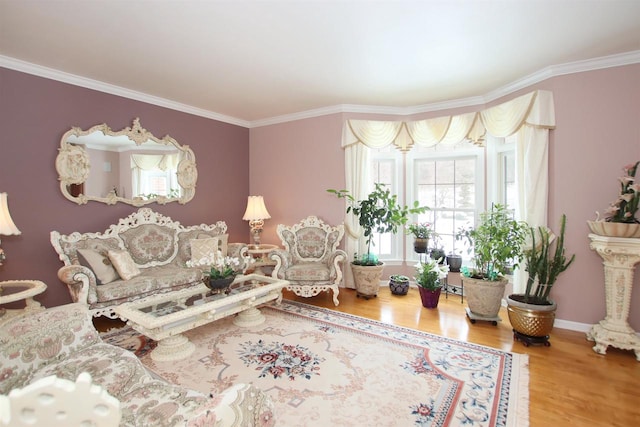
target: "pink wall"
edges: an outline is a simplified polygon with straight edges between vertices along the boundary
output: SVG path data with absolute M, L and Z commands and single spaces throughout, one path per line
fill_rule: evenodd
M 576 254 L 576 263 L 560 277 L 552 294 L 559 306 L 557 314 L 559 319 L 592 325 L 602 319 L 605 313 L 602 261 L 589 247 L 587 220 L 594 219 L 596 210 L 603 211 L 618 194 L 617 178 L 622 166 L 640 158 L 640 64 L 625 66 L 552 78 L 491 103 L 496 104 L 535 89 L 547 89 L 554 93 L 557 127 L 551 132 L 549 158 L 550 173 L 549 224 L 555 229 L 562 212 L 568 216 L 567 251 Z M 389 116 L 359 114 L 337 114 L 251 129 L 251 172 L 250 193 L 263 194 L 272 217 L 267 223 L 263 241 L 279 243 L 274 228 L 279 223 L 294 223 L 310 213 L 333 223 L 342 222 L 344 203 L 325 193 L 326 188 L 344 188 L 344 156 L 340 145 L 343 120 L 350 118 L 385 119 Z M 635 276 L 630 322 L 636 330 L 640 330 L 640 272 Z M 418 119 L 477 110 L 483 107 L 458 109 L 415 115 L 410 119 Z M 396 271 L 389 268 L 386 275 Z
M 140 117 L 141 125 L 160 138 L 168 134 L 181 143 L 189 145 L 195 152 L 199 175 L 194 199 L 186 205 L 175 203 L 163 206 L 154 204 L 148 206 L 186 225 L 227 221 L 231 241 L 247 241 L 247 224 L 242 219 L 249 187 L 249 129 L 168 109 L 6 69 L 0 67 L 0 192 L 7 192 L 11 215 L 22 233 L 18 236 L 2 236 L 2 245 L 8 256 L 4 266 L 0 267 L 0 280 L 21 279 L 36 279 L 46 282 L 49 289 L 38 299 L 47 306 L 59 305 L 70 301 L 67 289 L 57 278 L 57 271 L 62 265 L 49 241 L 49 234 L 53 229 L 63 233 L 104 231 L 107 226 L 138 209 L 121 203 L 111 206 L 93 202 L 80 206 L 64 198 L 60 192 L 54 164 L 62 135 L 74 125 L 86 129 L 103 121 L 116 131 L 131 125 L 134 118 Z

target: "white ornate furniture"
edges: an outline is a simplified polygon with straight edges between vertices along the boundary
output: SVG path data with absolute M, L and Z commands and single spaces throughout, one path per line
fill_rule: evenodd
M 608 346 L 634 351 L 638 361 L 640 361 L 640 339 L 628 322 L 635 265 L 640 261 L 640 238 L 629 238 L 609 237 L 592 234 L 588 234 L 591 241 L 590 247 L 594 250 L 603 258 L 605 283 L 606 309 L 606 315 L 605 319 L 594 325 L 587 334 L 587 339 L 596 343 L 592 350 L 600 354 L 605 354 Z
M 128 324 L 141 333 L 159 342 L 157 347 L 152 351 L 151 356 L 154 360 L 163 361 L 179 360 L 187 357 L 195 350 L 195 346 L 182 333 L 211 322 L 238 313 L 233 322 L 239 326 L 251 326 L 263 323 L 265 319 L 257 308 L 261 304 L 274 300 L 279 304 L 282 299 L 282 289 L 288 282 L 256 274 L 236 276 L 231 288 L 231 292 L 227 295 L 223 293 L 211 294 L 209 289 L 203 284 L 173 292 L 149 297 L 143 300 L 120 305 L 114 309 L 122 319 L 128 319 Z
M 285 249 L 276 249 L 271 252 L 270 257 L 277 262 L 271 276 L 289 281 L 287 288 L 299 296 L 310 297 L 317 295 L 322 291 L 333 290 L 333 302 L 337 307 L 338 303 L 339 285 L 343 279 L 342 264 L 346 259 L 346 253 L 338 248 L 344 234 L 344 228 L 343 224 L 333 227 L 328 225 L 315 216 L 310 216 L 297 224 L 290 226 L 279 224 L 276 231 Z
M 30 315 L 16 317 L 0 326 L 0 395 L 9 395 L 12 390 L 22 389 L 45 378 L 53 376 L 74 382 L 84 371 L 90 375 L 94 384 L 98 385 L 119 401 L 121 414 L 120 426 L 244 426 L 270 425 L 267 421 L 273 417 L 272 401 L 263 392 L 252 385 L 238 384 L 231 386 L 218 395 L 212 396 L 174 385 L 151 374 L 133 353 L 124 349 L 102 342 L 93 324 L 89 311 L 85 305 L 74 303 L 47 309 Z M 75 405 L 84 409 L 93 402 L 92 398 L 76 398 Z M 56 413 L 63 412 L 69 408 L 60 408 Z M 47 423 L 29 425 L 53 425 Z M 0 412 L 4 418 L 4 407 Z M 88 423 L 80 425 L 99 425 Z
M 113 307 L 125 302 L 136 300 L 154 294 L 176 290 L 186 286 L 192 286 L 202 281 L 203 275 L 201 268 L 190 268 L 185 265 L 191 258 L 192 240 L 217 239 L 223 254 L 239 258 L 243 270 L 248 257 L 246 243 L 227 243 L 226 224 L 222 221 L 209 225 L 183 226 L 179 223 L 148 208 L 141 208 L 137 211 L 113 224 L 103 233 L 75 233 L 63 235 L 56 231 L 51 232 L 51 243 L 64 265 L 58 272 L 58 276 L 68 287 L 73 301 L 87 304 L 95 316 L 116 317 Z M 128 265 L 140 273 L 125 280 L 111 267 L 111 257 L 103 256 L 110 251 L 116 251 L 121 254 L 128 253 L 133 266 Z M 95 257 L 92 263 L 85 255 Z
M 194 197 L 197 178 L 197 172 L 194 152 L 187 146 L 182 146 L 174 139 L 168 135 L 160 139 L 142 127 L 137 117 L 131 126 L 115 132 L 106 124 L 95 125 L 86 131 L 75 127 L 64 133 L 55 165 L 59 176 L 61 191 L 66 198 L 78 204 L 86 204 L 89 200 L 110 204 L 122 202 L 136 206 L 140 206 L 155 202 L 162 204 L 177 201 L 183 205 Z M 165 194 L 144 193 L 142 190 L 153 187 L 144 185 L 145 179 L 144 171 L 167 172 Z M 112 173 L 112 168 L 120 173 Z
M 252 261 L 248 267 L 249 269 L 253 269 L 254 273 L 264 275 L 265 271 L 261 268 L 266 267 L 274 267 L 277 263 L 269 258 L 269 256 L 272 251 L 279 248 L 277 245 L 267 244 L 260 244 L 258 245 L 252 244 L 248 246 L 248 254 L 252 257 Z
M 33 299 L 34 296 L 43 293 L 47 288 L 46 284 L 40 281 L 34 280 L 20 280 L 16 281 L 6 281 L 0 282 L 0 305 L 22 300 L 25 300 L 25 309 L 12 309 L 0 308 L 0 324 L 17 315 L 27 314 L 44 309 L 39 302 Z M 6 292 L 9 290 L 18 290 L 15 292 Z
M 120 402 L 100 386 L 92 383 L 91 376 L 86 372 L 82 372 L 75 382 L 53 376 L 42 378 L 21 389 L 14 389 L 6 396 L 0 395 L 0 406 L 3 410 L 0 420 L 0 426 L 34 426 L 63 427 L 89 425 L 96 427 L 118 427 L 122 416 L 120 409 Z

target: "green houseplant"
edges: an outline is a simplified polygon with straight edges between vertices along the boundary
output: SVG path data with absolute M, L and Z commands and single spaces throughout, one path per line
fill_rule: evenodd
M 529 228 L 530 246 L 524 250 L 525 270 L 528 274 L 525 292 L 521 294 L 512 294 L 507 299 L 509 319 L 516 334 L 527 346 L 531 341 L 530 337 L 539 338 L 548 346 L 548 334 L 552 330 L 555 317 L 556 303 L 548 297 L 559 275 L 567 269 L 573 262 L 575 258 L 575 254 L 567 258 L 564 245 L 565 237 L 566 217 L 563 213 L 560 223 L 560 233 L 558 237 L 545 227 Z
M 413 235 L 414 239 L 414 251 L 417 253 L 426 253 L 428 248 L 429 239 L 435 235 L 435 232 L 432 227 L 430 223 L 412 223 L 407 226 L 407 234 Z
M 636 180 L 636 175 L 640 162 L 637 162 L 623 167 L 624 175 L 619 178 L 620 186 L 620 193 L 616 200 L 612 202 L 605 212 L 607 216 L 604 220 L 600 218 L 600 214 L 596 212 L 597 217 L 595 221 L 587 221 L 589 227 L 592 233 L 603 236 L 615 237 L 640 238 L 640 221 L 636 217 L 638 211 L 640 207 L 640 184 Z
M 408 276 L 402 275 L 391 275 L 389 279 L 389 287 L 392 294 L 397 295 L 406 295 L 408 292 L 410 280 Z
M 410 214 L 417 214 L 426 212 L 429 207 L 420 207 L 418 201 L 414 202 L 413 207 L 398 205 L 397 195 L 392 195 L 389 189 L 384 184 L 376 183 L 374 189 L 365 199 L 357 200 L 346 190 L 327 189 L 327 191 L 347 201 L 346 212 L 354 215 L 358 218 L 358 222 L 363 231 L 363 236 L 367 246 L 367 253 L 355 258 L 352 264 L 355 285 L 359 296 L 367 298 L 377 295 L 380 280 L 382 275 L 383 263 L 379 262 L 377 256 L 371 252 L 375 233 L 397 233 L 399 227 L 404 226 L 408 221 Z M 365 270 L 357 267 L 371 267 Z
M 466 239 L 469 244 L 469 252 L 473 254 L 473 267 L 469 269 L 465 267 L 461 269 L 463 286 L 467 297 L 467 313 L 473 324 L 477 320 L 488 320 L 496 324 L 499 319 L 498 315 L 507 280 L 504 275 L 508 269 L 517 267 L 523 255 L 523 246 L 528 228 L 526 223 L 514 219 L 511 213 L 504 205 L 494 204 L 490 210 L 481 214 L 478 227 L 462 229 L 457 233 L 457 238 Z
M 435 308 L 437 307 L 442 287 L 442 280 L 446 278 L 449 269 L 447 265 L 442 264 L 438 264 L 438 260 L 432 259 L 424 263 L 419 263 L 416 267 L 416 275 L 415 279 L 421 297 L 422 305 L 427 308 Z

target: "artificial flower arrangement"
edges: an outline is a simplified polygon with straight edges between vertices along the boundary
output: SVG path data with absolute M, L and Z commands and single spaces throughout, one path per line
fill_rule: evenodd
M 635 181 L 635 177 L 640 161 L 633 164 L 628 165 L 623 168 L 625 175 L 619 178 L 621 189 L 619 197 L 609 205 L 609 208 L 604 212 L 609 215 L 605 220 L 609 222 L 632 223 L 639 223 L 635 216 L 639 208 L 640 196 L 640 185 Z
M 436 259 L 431 259 L 424 263 L 418 263 L 416 266 L 416 272 L 417 276 L 414 278 L 418 286 L 431 290 L 435 290 L 441 287 L 440 280 L 445 279 L 449 271 L 449 266 L 445 264 L 440 265 Z
M 223 256 L 220 250 L 217 254 L 211 253 L 201 259 L 194 261 L 189 260 L 186 263 L 188 267 L 203 267 L 207 269 L 203 273 L 211 280 L 222 279 L 234 276 L 238 273 L 238 269 L 240 265 L 240 260 L 236 257 Z

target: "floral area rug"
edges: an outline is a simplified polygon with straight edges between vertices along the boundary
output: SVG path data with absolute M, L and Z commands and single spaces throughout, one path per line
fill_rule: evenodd
M 232 318 L 223 319 L 185 333 L 196 346 L 195 353 L 185 360 L 158 363 L 138 349 L 142 362 L 151 370 L 171 382 L 207 393 L 221 391 L 238 382 L 251 383 L 266 391 L 275 403 L 277 425 L 296 426 L 528 426 L 528 357 L 442 337 L 290 301 L 283 301 L 281 305 L 260 308 L 267 319 L 262 325 L 245 328 L 233 325 Z M 102 336 L 106 341 L 132 350 L 132 336 L 137 335 L 128 326 L 118 333 L 111 331 Z

